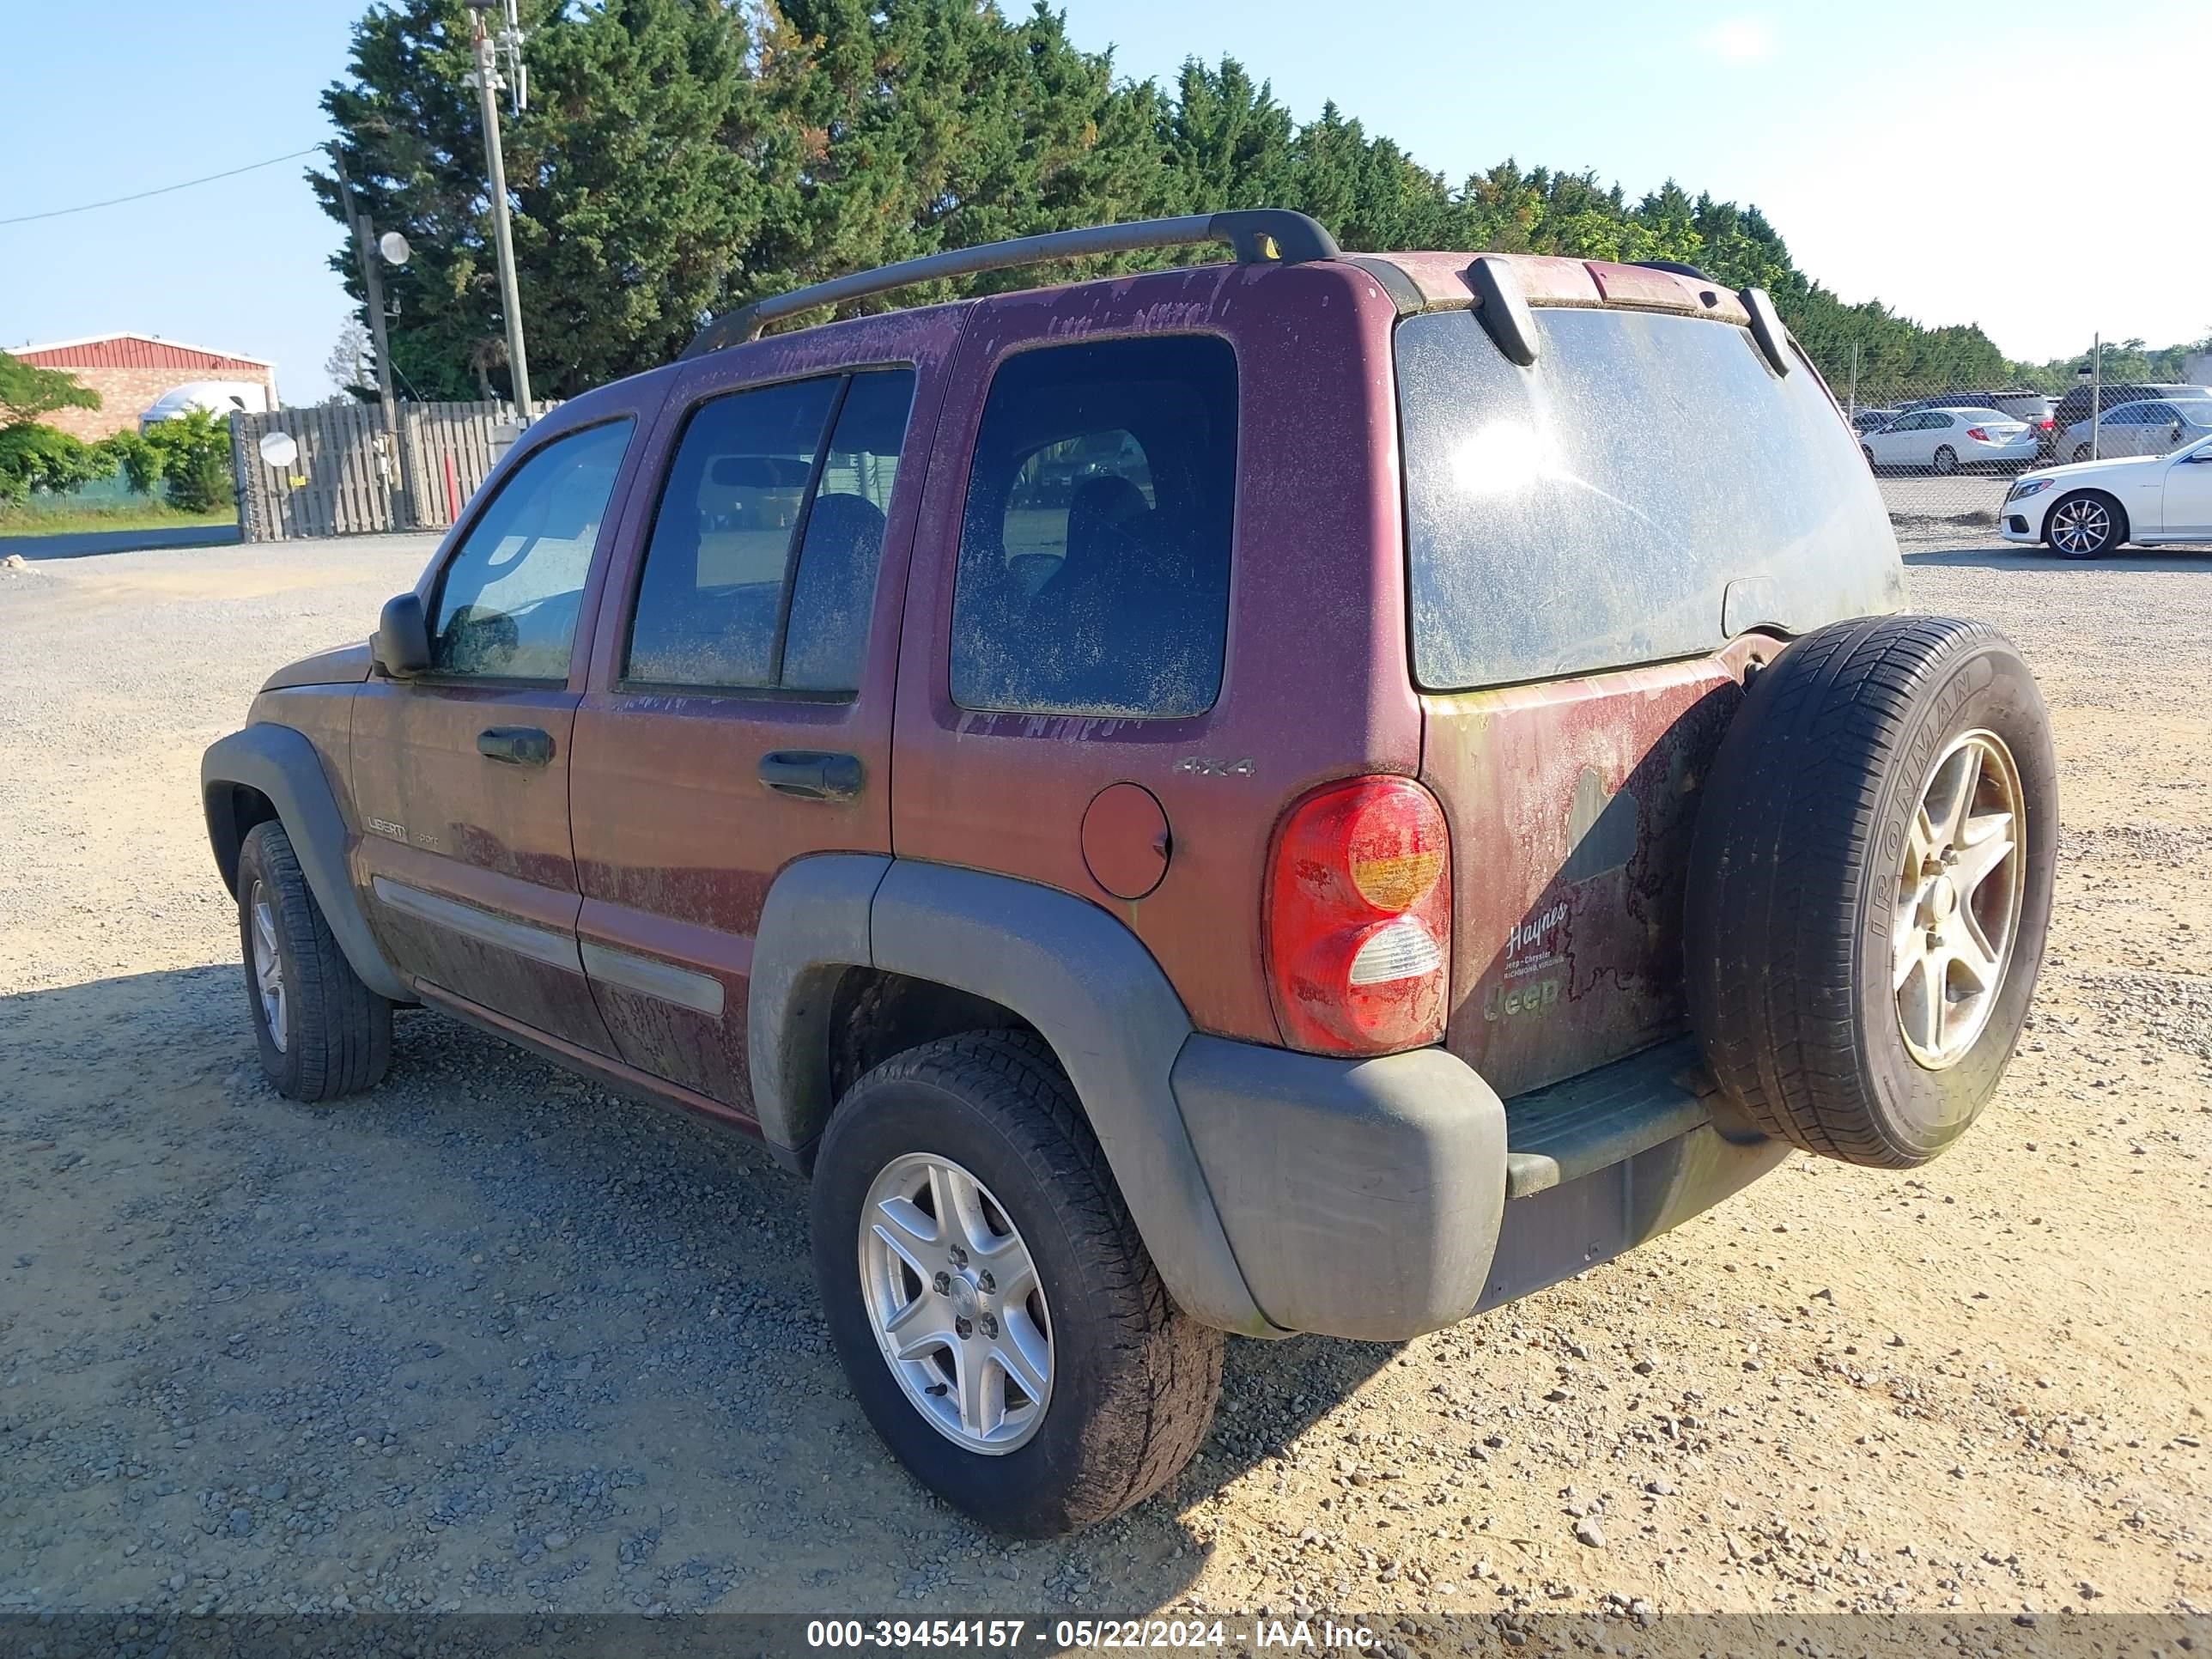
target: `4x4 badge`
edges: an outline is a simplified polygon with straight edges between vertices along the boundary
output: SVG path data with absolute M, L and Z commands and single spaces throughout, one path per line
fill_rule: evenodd
M 1253 758 L 1249 757 L 1233 760 L 1199 757 L 1186 757 L 1175 763 L 1172 771 L 1206 776 L 1249 776 L 1255 775 L 1255 766 Z

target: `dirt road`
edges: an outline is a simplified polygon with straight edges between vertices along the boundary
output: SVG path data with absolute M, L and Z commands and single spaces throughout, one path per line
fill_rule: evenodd
M 2002 551 L 1913 551 L 1918 605 L 1996 619 L 2027 649 L 2055 707 L 2066 792 L 2060 906 L 2042 1003 L 2001 1099 L 1957 1152 L 1911 1177 L 1805 1159 L 1648 1249 L 1490 1317 L 1398 1349 L 1309 1341 L 1234 1344 L 1218 1427 L 1174 1492 L 1083 1539 L 1011 1548 L 927 1499 L 883 1455 L 843 1387 L 813 1301 L 798 1184 L 747 1144 L 607 1095 L 428 1012 L 403 1017 L 392 1080 L 334 1109 L 290 1104 L 262 1085 L 249 1041 L 234 915 L 206 851 L 196 797 L 198 757 L 275 663 L 366 630 L 381 599 L 412 580 L 425 544 L 387 541 L 116 556 L 0 573 L 0 1609 L 471 1608 L 818 1610 L 1480 1609 L 1646 1602 L 1659 1609 L 2186 1609 L 2212 1602 L 2212 558 L 2158 554 L 2076 568 Z

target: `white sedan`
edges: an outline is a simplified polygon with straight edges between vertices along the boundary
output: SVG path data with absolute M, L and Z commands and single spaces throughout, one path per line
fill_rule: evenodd
M 2172 542 L 2212 542 L 2212 435 L 2166 455 L 2136 456 L 2064 465 L 2026 474 L 2014 484 L 2000 512 L 2000 532 L 2010 542 L 2045 544 L 2061 557 L 2094 558 L 2130 542 L 2143 547 Z
M 1948 475 L 1967 467 L 2024 466 L 2033 465 L 2039 453 L 2036 433 L 2027 425 L 1985 407 L 1918 409 L 1902 415 L 1884 427 L 1861 435 L 1862 447 L 1869 465 L 1881 474 L 1920 469 Z

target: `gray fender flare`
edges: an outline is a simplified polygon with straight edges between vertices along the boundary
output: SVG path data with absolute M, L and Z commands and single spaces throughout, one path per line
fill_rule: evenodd
M 870 909 L 875 893 L 893 861 L 885 855 L 827 853 L 802 858 L 779 872 L 765 901 L 755 937 L 746 1008 L 748 1067 L 755 1113 L 768 1150 L 785 1167 L 804 1173 L 814 1140 L 835 1103 L 829 1097 L 832 1003 L 838 981 L 848 968 L 873 966 L 870 939 Z
M 1163 1281 L 1181 1307 L 1202 1323 L 1253 1335 L 1277 1334 L 1245 1284 L 1170 1085 L 1174 1066 L 1193 1029 L 1181 1000 L 1143 944 L 1118 920 L 1086 901 L 1037 884 L 945 866 L 902 860 L 894 862 L 874 896 L 871 932 L 875 966 L 961 988 L 1000 1003 L 1025 1018 L 1051 1046 L 1077 1093 Z
M 309 739 L 292 727 L 259 722 L 218 741 L 205 751 L 201 769 L 203 799 L 211 846 L 227 887 L 236 894 L 238 854 L 243 837 L 236 824 L 231 787 L 251 787 L 270 801 L 291 842 L 304 876 L 342 952 L 368 989 L 394 1002 L 412 1003 L 416 994 L 386 957 L 368 922 L 349 876 L 347 863 L 348 830 L 319 758 Z
M 1171 1088 L 1171 1072 L 1193 1029 L 1180 1000 L 1142 943 L 1110 914 L 1079 898 L 1031 883 L 933 863 L 857 854 L 822 854 L 789 865 L 773 884 L 757 933 L 748 1010 L 749 1068 L 761 1131 L 778 1161 L 799 1168 L 811 1131 L 826 1120 L 830 1007 L 838 977 L 850 966 L 869 966 L 969 992 L 1014 1011 L 1041 1033 L 1066 1071 L 1165 1286 L 1182 1309 L 1203 1323 L 1252 1335 L 1284 1335 L 1261 1315 L 1239 1268 Z

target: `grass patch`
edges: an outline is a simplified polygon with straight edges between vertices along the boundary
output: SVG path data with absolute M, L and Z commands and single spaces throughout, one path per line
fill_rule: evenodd
M 0 542 L 11 538 L 39 537 L 102 532 L 124 532 L 233 525 L 239 522 L 234 506 L 203 513 L 186 513 L 157 502 L 142 501 L 115 504 L 91 504 L 72 501 L 31 504 L 19 508 L 0 508 Z

